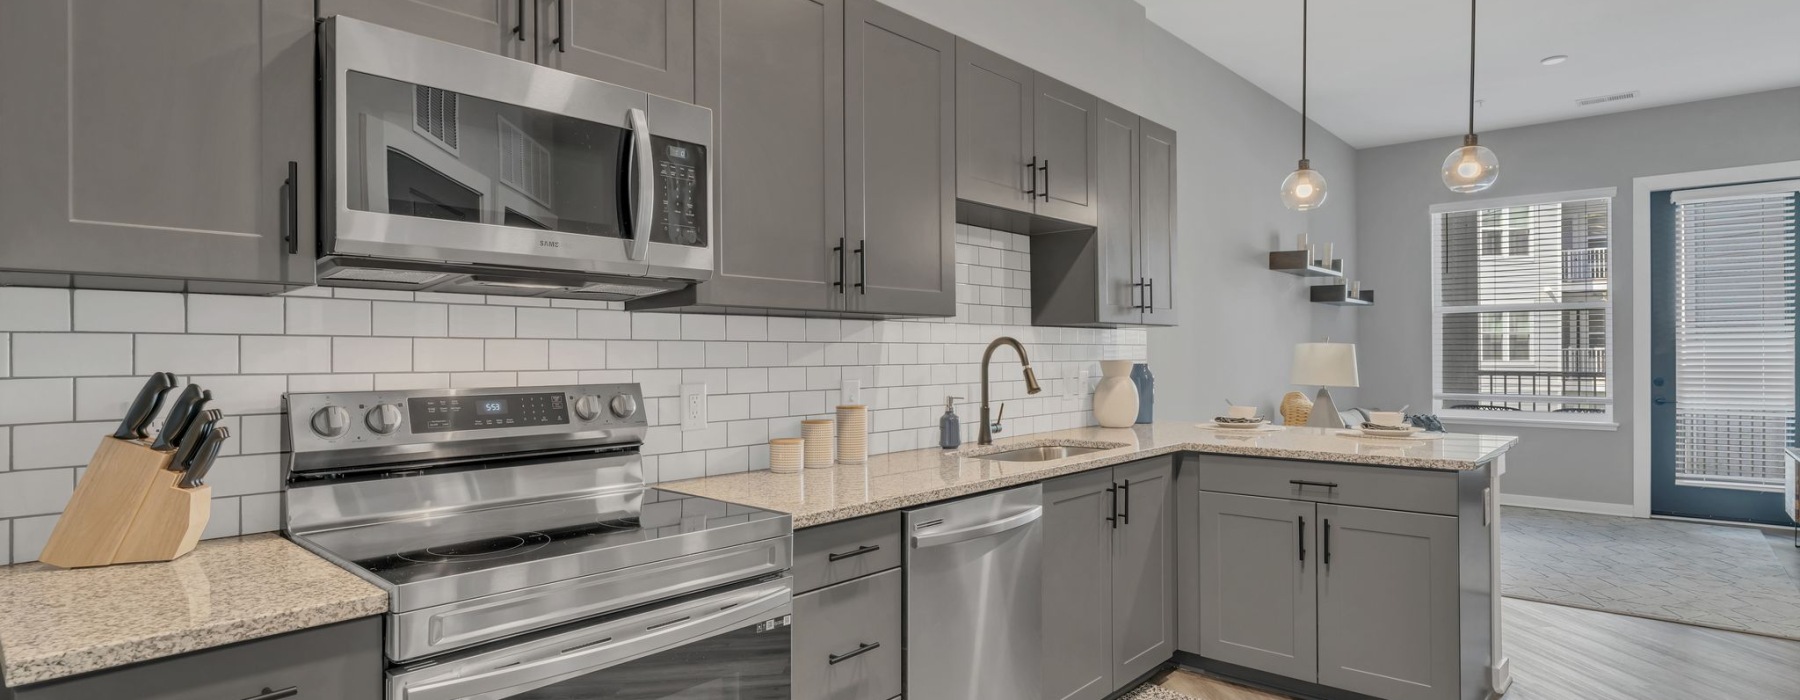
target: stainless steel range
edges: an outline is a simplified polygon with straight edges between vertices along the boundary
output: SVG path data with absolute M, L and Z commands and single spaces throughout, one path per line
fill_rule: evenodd
M 790 516 L 646 487 L 639 450 L 648 426 L 636 384 L 520 388 L 295 394 L 287 396 L 288 457 L 284 531 L 296 542 L 387 590 L 388 697 L 411 700 L 593 698 L 746 700 L 789 697 L 792 533 Z

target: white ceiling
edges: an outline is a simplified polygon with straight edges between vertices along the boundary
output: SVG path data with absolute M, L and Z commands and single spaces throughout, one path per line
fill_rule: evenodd
M 1493 130 L 1800 85 L 1800 0 L 1491 0 L 1480 5 L 1476 130 Z M 1461 133 L 1467 120 L 1468 3 L 1457 0 L 1315 0 L 1311 6 L 1310 117 L 1357 149 Z M 1149 18 L 1243 77 L 1298 109 L 1299 105 L 1301 0 L 1141 0 Z M 1639 90 L 1637 99 L 1577 108 L 1578 99 Z M 1558 66 L 1541 66 L 1540 58 L 1565 53 L 1570 59 Z

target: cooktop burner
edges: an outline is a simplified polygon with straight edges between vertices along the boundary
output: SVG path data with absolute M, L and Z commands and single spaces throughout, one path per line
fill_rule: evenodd
M 515 535 L 506 535 L 470 541 L 430 547 L 419 550 L 399 553 L 393 556 L 407 561 L 428 564 L 450 562 L 474 562 L 520 555 L 539 549 L 551 541 L 548 536 L 537 532 L 528 532 Z

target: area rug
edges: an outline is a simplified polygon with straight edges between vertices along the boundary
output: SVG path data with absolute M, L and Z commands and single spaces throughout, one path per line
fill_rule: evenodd
M 1765 535 L 1755 529 L 1665 520 L 1608 516 L 1508 507 L 1502 513 L 1502 591 L 1508 597 L 1776 637 L 1800 640 L 1800 583 L 1782 566 Z
M 1198 700 L 1189 695 L 1156 685 L 1147 683 L 1119 698 L 1119 700 Z

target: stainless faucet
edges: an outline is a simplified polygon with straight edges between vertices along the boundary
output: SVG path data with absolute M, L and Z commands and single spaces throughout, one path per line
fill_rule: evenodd
M 1018 354 L 1021 361 L 1028 394 L 1034 395 L 1040 393 L 1041 388 L 1030 365 L 1030 361 L 1024 348 L 1015 338 L 1003 336 L 991 342 L 984 352 L 981 367 L 981 380 L 980 427 L 978 445 L 992 445 L 993 426 L 990 420 L 989 383 L 989 366 L 995 350 L 1003 345 L 1011 346 Z

